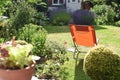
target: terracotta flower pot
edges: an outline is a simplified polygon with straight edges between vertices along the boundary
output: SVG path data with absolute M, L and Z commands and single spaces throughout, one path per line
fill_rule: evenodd
M 34 64 L 32 65 L 31 66 L 24 69 L 18 70 L 6 70 L 0 69 L 0 80 L 31 80 L 33 74 L 35 69 L 35 65 Z

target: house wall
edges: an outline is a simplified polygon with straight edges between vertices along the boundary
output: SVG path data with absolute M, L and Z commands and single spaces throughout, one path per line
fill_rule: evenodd
M 71 13 L 81 8 L 81 4 L 82 0 L 66 0 L 66 10 Z
M 62 6 L 58 7 L 50 7 L 48 8 L 49 12 L 49 18 L 52 18 L 53 15 L 58 12 L 62 11 L 66 11 L 66 10 L 65 6 Z
M 75 11 L 76 10 L 81 8 L 81 4 L 82 0 L 65 0 L 65 3 L 62 5 L 52 5 L 52 0 L 48 0 L 49 9 L 51 10 L 52 8 L 56 9 L 60 9 L 58 8 L 63 9 L 61 8 L 66 9 L 66 11 L 70 12 L 70 13 Z
M 56 12 L 65 11 L 66 11 L 66 0 L 65 1 L 65 3 L 61 5 L 52 5 L 52 0 L 48 0 L 48 2 L 49 8 L 48 6 L 49 14 L 49 18 L 51 18 Z
M 50 18 L 57 12 L 62 11 L 66 11 L 70 13 L 72 13 L 76 10 L 80 9 L 81 8 L 81 4 L 82 0 L 65 0 L 65 3 L 61 5 L 52 5 L 52 0 L 48 0 L 48 3 L 49 7 L 48 8 L 49 12 L 49 16 Z

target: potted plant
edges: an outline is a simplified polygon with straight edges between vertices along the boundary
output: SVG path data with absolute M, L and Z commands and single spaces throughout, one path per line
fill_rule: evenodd
M 31 80 L 31 78 L 34 72 L 35 66 L 35 61 L 34 57 L 31 53 L 31 51 L 33 47 L 32 45 L 27 43 L 28 42 L 16 40 L 15 42 L 15 38 L 14 36 L 12 40 L 1 44 L 0 47 L 0 80 Z

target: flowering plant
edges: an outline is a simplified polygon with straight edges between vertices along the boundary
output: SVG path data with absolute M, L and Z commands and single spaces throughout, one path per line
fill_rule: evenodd
M 27 43 L 27 42 L 19 40 L 16 40 L 16 42 L 14 36 L 12 40 L 1 44 L 0 47 L 0 68 L 5 69 L 22 69 L 29 66 L 34 63 L 35 63 L 34 56 L 30 54 L 33 47 L 32 45 Z

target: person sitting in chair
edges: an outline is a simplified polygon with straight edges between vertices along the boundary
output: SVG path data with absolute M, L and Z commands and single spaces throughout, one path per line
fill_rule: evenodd
M 83 8 L 75 11 L 75 13 L 74 11 L 72 16 L 73 22 L 73 24 L 82 25 L 93 25 L 94 23 L 95 17 L 94 13 L 90 10 L 91 8 L 92 6 L 93 8 L 93 4 L 89 1 L 84 1 L 86 2 L 82 2 L 81 6 Z

